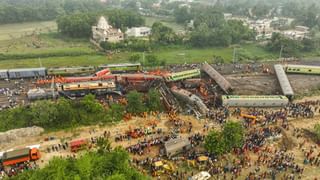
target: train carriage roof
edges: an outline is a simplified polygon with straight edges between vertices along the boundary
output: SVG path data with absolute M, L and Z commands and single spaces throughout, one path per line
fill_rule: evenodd
M 285 96 L 275 95 L 270 95 L 268 96 L 264 95 L 258 96 L 254 95 L 252 96 L 242 95 L 225 95 L 221 97 L 224 99 L 286 99 L 286 97 Z
M 109 68 L 114 67 L 120 67 L 135 66 L 141 66 L 141 63 L 124 63 L 122 64 L 109 64 L 99 66 L 101 67 L 111 67 Z
M 47 69 L 43 67 L 44 68 L 25 68 L 11 69 L 7 70 L 10 72 L 21 72 L 36 71 L 44 71 Z

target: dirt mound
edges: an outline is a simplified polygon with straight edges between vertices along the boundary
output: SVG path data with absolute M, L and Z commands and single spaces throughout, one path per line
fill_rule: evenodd
M 16 140 L 20 138 L 25 138 L 35 136 L 41 135 L 40 134 L 45 131 L 44 130 L 43 128 L 35 126 L 32 127 L 17 129 L 10 130 L 2 133 L 0 133 L 0 144 L 7 143 L 9 143 Z
M 296 144 L 292 138 L 293 137 L 289 137 L 286 132 L 286 130 L 281 127 L 279 127 L 281 130 L 282 136 L 282 140 L 280 144 L 281 148 L 283 149 L 292 150 L 296 145 Z

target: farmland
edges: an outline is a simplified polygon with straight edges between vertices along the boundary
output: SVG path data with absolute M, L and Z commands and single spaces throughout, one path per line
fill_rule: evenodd
M 161 48 L 145 54 L 145 55 L 152 54 L 156 56 L 161 60 L 165 60 L 167 64 L 194 63 L 202 62 L 207 61 L 211 62 L 214 56 L 221 56 L 227 62 L 231 62 L 233 55 L 233 48 L 209 48 L 199 49 L 176 46 L 177 47 L 165 48 Z M 111 55 L 102 55 L 94 54 L 74 56 L 51 57 L 45 58 L 40 58 L 42 65 L 46 67 L 69 66 L 99 65 L 109 63 L 118 63 L 127 62 L 131 54 L 135 53 L 137 52 L 121 52 Z M 0 68 L 11 68 L 34 67 L 39 67 L 39 58 L 32 58 L 30 59 L 21 59 L 17 60 L 13 59 L 4 60 L 0 61 Z M 276 57 L 276 56 L 263 50 L 264 49 L 254 46 L 250 45 L 243 46 L 239 51 L 246 53 L 245 55 L 253 58 L 257 57 L 261 59 L 271 59 Z M 68 52 L 69 51 L 75 51 L 76 48 L 69 48 Z M 87 52 L 90 53 L 90 48 L 80 47 L 89 51 Z M 142 56 L 142 52 L 138 52 L 141 56 Z M 53 51 L 57 53 L 57 50 Z
M 40 33 L 52 32 L 56 31 L 57 27 L 55 21 L 45 21 L 43 22 L 35 22 L 21 23 L 11 24 L 1 25 L 0 28 L 0 41 L 14 39 L 22 37 L 28 34 L 29 35 L 33 33 L 34 32 L 42 32 Z

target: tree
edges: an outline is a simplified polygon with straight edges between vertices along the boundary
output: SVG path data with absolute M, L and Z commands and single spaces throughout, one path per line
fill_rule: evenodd
M 222 133 L 218 132 L 214 131 L 216 130 L 211 130 L 207 136 L 206 135 L 204 146 L 206 150 L 210 153 L 217 155 L 221 155 L 226 152 L 225 147 L 225 143 L 224 138 Z
M 270 41 L 266 46 L 269 51 L 280 52 L 281 48 L 282 50 L 282 55 L 285 57 L 299 57 L 299 51 L 303 49 L 302 43 L 296 40 L 293 40 L 285 37 L 279 33 L 273 33 Z
M 243 145 L 244 141 L 244 131 L 243 127 L 240 123 L 236 122 L 228 122 L 224 125 L 223 129 L 222 134 L 224 138 L 225 146 L 226 150 L 229 151 L 233 149 L 231 148 L 239 148 Z
M 186 23 L 186 22 L 191 20 L 192 17 L 189 11 L 189 8 L 185 6 L 183 7 L 179 7 L 174 10 L 174 13 L 175 19 L 177 23 L 182 23 L 180 24 Z
M 303 51 L 310 52 L 317 49 L 317 45 L 318 45 L 320 41 L 316 38 L 311 39 L 307 38 L 304 38 L 302 41 L 303 47 Z
M 137 114 L 141 113 L 145 111 L 145 107 L 143 103 L 143 99 L 142 94 L 137 92 L 138 91 L 130 91 L 127 95 L 128 104 L 127 107 L 127 111 L 130 113 Z
M 147 100 L 147 107 L 149 111 L 161 111 L 162 109 L 162 104 L 160 98 L 160 94 L 157 90 L 153 89 L 152 89 L 148 91 Z
M 104 154 L 112 151 L 111 143 L 108 138 L 100 137 L 97 140 L 97 147 L 98 151 L 97 151 L 98 153 L 103 155 Z
M 90 37 L 92 33 L 91 31 L 91 27 L 95 24 L 97 23 L 97 14 L 91 13 L 77 13 L 75 14 L 62 16 L 57 19 L 58 31 L 63 34 L 74 38 L 86 38 Z
M 122 105 L 118 104 L 112 104 L 109 109 L 108 112 L 108 113 L 111 117 L 112 121 L 118 122 L 122 120 L 124 115 L 124 107 Z
M 141 58 L 142 57 L 138 54 L 134 54 L 130 56 L 129 61 L 129 62 L 134 63 L 139 62 Z
M 147 55 L 145 59 L 146 59 L 146 66 L 156 67 L 157 66 L 160 64 L 158 58 L 154 55 Z
M 137 27 L 141 26 L 145 24 L 145 20 L 142 16 L 135 12 L 126 10 L 110 10 L 112 11 L 107 11 L 104 13 L 103 14 L 107 16 L 109 21 L 115 28 L 119 28 L 120 29 L 124 32 L 126 29 L 126 28 Z
M 35 180 L 58 179 L 82 179 L 86 180 L 95 179 L 134 179 L 144 180 L 149 178 L 144 176 L 136 170 L 130 166 L 129 161 L 129 156 L 127 152 L 121 148 L 116 148 L 113 150 L 109 147 L 109 143 L 105 140 L 100 139 L 99 142 L 103 140 L 102 144 L 106 144 L 97 148 L 103 151 L 93 152 L 88 152 L 83 154 L 76 159 L 72 158 L 59 158 L 55 157 L 54 159 L 50 160 L 48 164 L 44 167 L 40 169 L 25 171 L 22 173 L 12 177 L 11 178 L 15 180 Z
M 177 42 L 178 42 L 178 36 L 174 33 L 173 29 L 163 25 L 163 24 L 159 22 L 155 22 L 152 26 L 151 33 L 151 37 L 150 35 L 151 40 L 157 43 L 162 44 L 173 44 Z
M 219 10 L 215 8 L 203 8 L 202 6 L 202 8 L 194 10 L 193 12 L 194 16 L 194 25 L 196 28 L 201 24 L 205 23 L 210 28 L 218 28 L 223 26 L 225 22 L 223 13 Z

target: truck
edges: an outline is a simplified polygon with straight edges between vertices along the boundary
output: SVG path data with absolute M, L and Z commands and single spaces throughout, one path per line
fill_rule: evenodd
M 3 166 L 9 166 L 25 162 L 30 161 L 35 161 L 39 159 L 41 157 L 39 149 L 35 148 L 24 148 L 22 149 L 14 150 L 6 152 L 4 152 L 2 158 L 2 162 Z
M 88 146 L 88 141 L 85 139 L 81 139 L 79 140 L 75 140 L 71 142 L 70 141 L 70 146 L 71 152 L 74 152 L 75 153 L 79 151 L 87 148 Z

